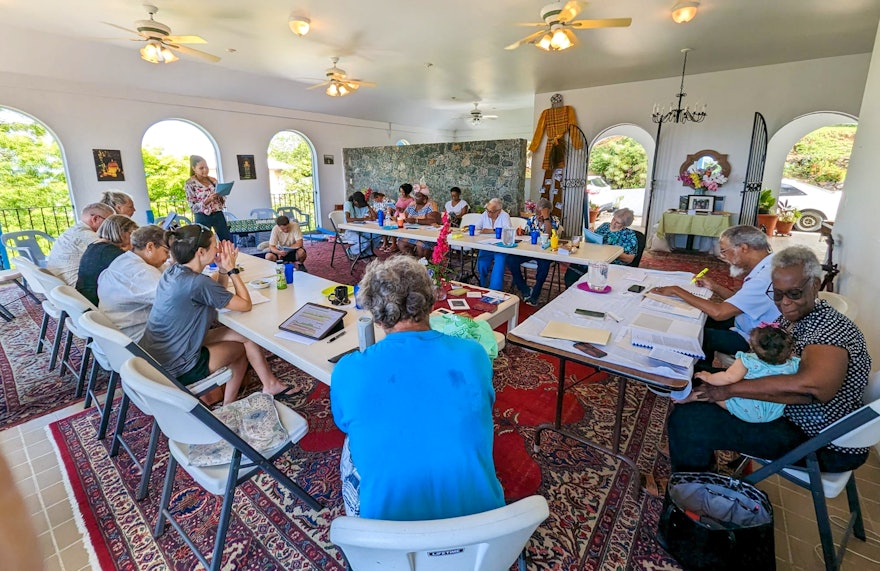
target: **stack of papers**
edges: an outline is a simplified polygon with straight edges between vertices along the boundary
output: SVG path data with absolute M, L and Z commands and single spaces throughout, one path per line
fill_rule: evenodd
M 702 359 L 704 356 L 699 339 L 700 339 L 701 324 L 695 321 L 685 320 L 646 313 L 639 313 L 631 324 L 631 341 L 634 346 L 667 349 L 685 355 Z
M 697 308 L 690 305 L 675 297 L 663 296 L 650 292 L 646 293 L 640 304 L 642 308 L 648 309 L 695 319 L 700 317 L 701 311 Z
M 584 327 L 578 326 L 563 322 L 557 321 L 550 321 L 544 329 L 540 332 L 540 336 L 573 341 L 578 342 L 584 342 L 601 345 L 607 345 L 610 339 L 611 332 L 605 329 Z

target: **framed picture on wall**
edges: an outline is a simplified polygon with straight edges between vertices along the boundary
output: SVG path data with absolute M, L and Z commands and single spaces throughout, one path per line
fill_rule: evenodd
M 688 195 L 688 210 L 692 210 L 701 213 L 711 213 L 714 209 L 715 196 L 699 195 Z
M 121 157 L 121 150 L 93 149 L 93 153 L 98 181 L 123 181 L 125 180 Z
M 256 180 L 256 175 L 254 165 L 254 155 L 237 155 L 237 160 L 240 180 Z

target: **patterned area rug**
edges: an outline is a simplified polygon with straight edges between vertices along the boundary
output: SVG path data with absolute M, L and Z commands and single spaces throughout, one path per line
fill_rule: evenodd
M 653 540 L 662 500 L 641 490 L 637 500 L 627 491 L 632 475 L 618 470 L 615 461 L 547 431 L 538 452 L 531 451 L 536 425 L 552 420 L 555 403 L 555 362 L 511 346 L 496 360 L 495 465 L 509 502 L 537 492 L 549 499 L 551 514 L 529 542 L 529 569 L 679 569 L 675 563 Z M 224 569 L 344 569 L 340 553 L 329 541 L 329 523 L 342 513 L 338 466 L 342 434 L 335 428 L 329 410 L 329 388 L 275 358 L 271 364 L 280 378 L 301 388 L 290 406 L 308 419 L 310 430 L 297 451 L 281 460 L 279 466 L 326 507 L 316 514 L 291 499 L 287 492 L 263 475 L 237 488 L 232 520 L 224 554 Z M 98 418 L 91 410 L 50 425 L 76 502 L 102 569 L 193 569 L 196 565 L 193 555 L 170 527 L 157 541 L 150 535 L 166 464 L 167 448 L 161 446 L 147 499 L 137 503 L 131 496 L 140 476 L 123 453 L 115 460 L 108 457 L 109 442 L 95 441 Z M 665 483 L 669 473 L 664 428 L 669 402 L 632 383 L 627 390 L 622 447 L 637 463 L 644 477 Z M 583 367 L 594 382 L 582 383 L 565 395 L 563 420 L 567 428 L 609 443 L 614 420 L 617 382 Z M 172 502 L 175 510 L 185 510 L 184 524 L 203 548 L 213 542 L 220 502 L 193 483 L 183 470 L 178 470 Z M 127 428 L 137 450 L 145 450 L 150 425 L 148 417 L 131 413 Z
M 50 319 L 48 330 L 49 340 L 43 352 L 36 355 L 35 349 L 43 313 L 42 308 L 12 283 L 0 288 L 0 302 L 16 316 L 10 323 L 0 319 L 0 431 L 69 405 L 77 400 L 74 396 L 77 381 L 71 373 L 60 375 L 58 365 L 54 371 L 49 371 L 49 357 L 57 323 Z M 75 341 L 70 354 L 75 367 L 79 366 L 82 344 Z

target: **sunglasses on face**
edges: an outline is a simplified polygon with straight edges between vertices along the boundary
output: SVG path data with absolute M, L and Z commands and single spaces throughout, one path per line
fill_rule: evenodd
M 766 295 L 771 298 L 775 302 L 781 302 L 784 296 L 793 301 L 801 300 L 805 293 L 803 286 L 807 284 L 810 279 L 809 277 L 796 288 L 788 290 L 782 290 L 774 288 L 771 283 L 766 292 Z

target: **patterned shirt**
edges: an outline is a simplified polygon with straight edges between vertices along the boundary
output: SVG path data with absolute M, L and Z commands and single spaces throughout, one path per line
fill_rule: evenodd
M 606 222 L 599 226 L 595 232 L 603 236 L 603 244 L 616 245 L 621 247 L 625 254 L 635 255 L 638 251 L 638 241 L 635 232 L 629 228 L 625 228 L 615 232 L 610 230 L 610 223 Z M 618 258 L 611 263 L 615 264 L 624 265 L 629 265 L 629 263 L 623 261 Z
M 533 231 L 537 231 L 543 233 L 545 229 L 544 221 L 539 221 L 537 213 L 527 220 L 525 229 L 525 233 L 529 234 Z M 551 228 L 557 230 L 559 229 L 560 221 L 557 216 L 551 215 L 550 219 L 551 223 Z
M 222 211 L 225 205 L 225 197 L 219 196 L 209 205 L 205 205 L 204 201 L 215 192 L 216 184 L 213 179 L 209 185 L 204 185 L 198 181 L 195 177 L 192 177 L 185 182 L 185 190 L 186 198 L 193 212 L 209 215 L 215 212 Z
M 83 222 L 79 222 L 61 234 L 55 241 L 51 249 L 47 262 L 47 269 L 70 286 L 76 286 L 81 258 L 88 246 L 98 240 L 98 234 Z
M 406 217 L 422 217 L 435 211 L 434 210 L 429 202 L 421 208 L 417 208 L 417 206 L 414 201 L 413 203 L 406 207 L 405 212 Z
M 791 331 L 795 341 L 795 353 L 799 356 L 808 345 L 829 345 L 846 349 L 849 357 L 847 371 L 843 384 L 833 398 L 825 404 L 818 401 L 806 404 L 791 404 L 786 406 L 784 414 L 811 438 L 833 423 L 861 407 L 863 396 L 871 370 L 871 361 L 863 334 L 851 320 L 834 309 L 823 300 L 819 300 L 811 312 L 793 324 L 783 317 L 778 318 L 778 322 Z M 845 448 L 829 444 L 828 448 L 846 453 L 859 454 L 867 452 L 869 448 Z

